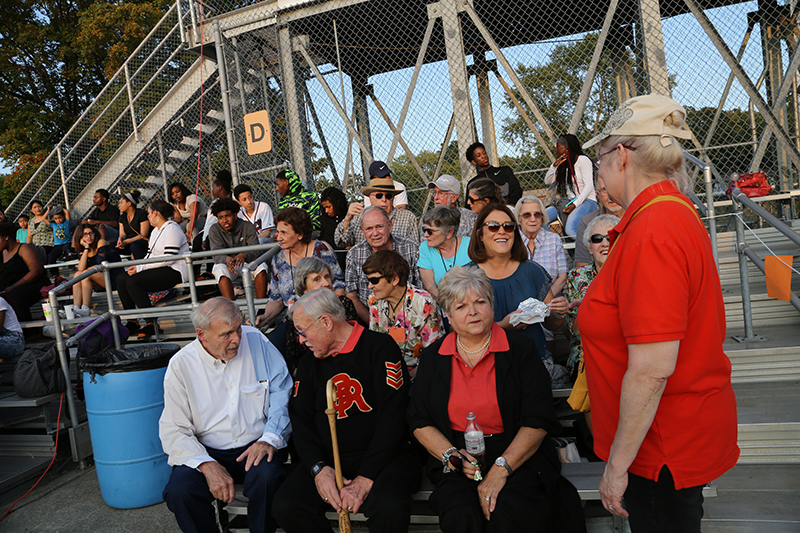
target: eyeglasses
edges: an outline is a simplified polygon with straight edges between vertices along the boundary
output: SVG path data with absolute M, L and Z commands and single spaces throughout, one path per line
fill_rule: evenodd
M 522 220 L 523 219 L 528 219 L 532 217 L 538 220 L 544 219 L 543 218 L 543 213 L 541 212 L 536 212 L 532 213 L 526 212 L 521 215 Z
M 599 244 L 604 240 L 606 240 L 610 242 L 610 238 L 608 234 L 592 234 L 590 237 L 590 242 L 594 244 Z
M 422 227 L 422 233 L 426 236 L 431 235 L 437 231 L 441 231 L 438 228 Z
M 497 221 L 489 221 L 482 224 L 492 233 L 497 233 L 501 227 L 503 228 L 506 233 L 512 233 L 516 228 L 516 223 L 509 221 L 501 223 Z
M 617 147 L 613 148 L 613 149 L 603 153 L 591 159 L 591 161 L 595 168 L 599 167 L 600 161 L 606 156 L 616 151 Z M 633 146 L 619 145 L 631 151 L 635 151 L 637 149 Z
M 384 197 L 388 200 L 392 200 L 394 196 L 394 193 L 374 193 L 374 195 L 377 200 L 381 200 L 385 198 Z
M 90 231 L 86 232 L 83 232 L 83 236 L 94 236 L 94 232 Z
M 300 329 L 296 327 L 296 328 L 298 335 L 305 338 L 306 336 L 306 332 L 321 318 L 326 315 L 320 315 L 308 326 L 305 329 L 301 330 Z
M 367 277 L 368 282 L 373 285 L 377 285 L 379 282 L 384 276 L 380 275 L 377 276 Z

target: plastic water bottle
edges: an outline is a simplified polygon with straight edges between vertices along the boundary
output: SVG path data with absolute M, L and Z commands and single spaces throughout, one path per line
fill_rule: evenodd
M 484 467 L 485 443 L 483 431 L 476 422 L 476 415 L 472 412 L 467 413 L 467 423 L 466 430 L 464 434 L 466 451 L 476 459 L 482 470 Z

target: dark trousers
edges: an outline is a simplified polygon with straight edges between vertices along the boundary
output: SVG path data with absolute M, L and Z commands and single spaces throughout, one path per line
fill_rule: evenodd
M 48 264 L 54 264 L 63 253 L 68 252 L 71 248 L 71 242 L 63 244 L 55 245 L 48 253 Z M 51 277 L 54 277 L 58 275 L 58 267 L 54 267 L 49 270 Z
M 410 521 L 411 495 L 418 489 L 421 476 L 421 468 L 418 462 L 411 454 L 401 453 L 388 465 L 375 480 L 371 490 L 359 511 L 368 517 L 367 526 L 370 532 L 395 533 L 407 533 Z M 331 506 L 322 499 L 316 489 L 315 482 L 309 471 L 301 467 L 297 467 L 280 487 L 273 504 L 273 515 L 280 526 L 288 533 L 331 532 L 331 525 L 323 513 L 333 510 Z
M 237 462 L 237 459 L 249 446 L 228 450 L 207 449 L 210 456 L 228 470 L 235 482 L 243 484 L 243 493 L 248 499 L 248 525 L 251 532 L 275 532 L 276 525 L 270 514 L 271 503 L 278 487 L 285 476 L 285 469 L 276 455 L 271 463 L 263 459 L 258 466 L 251 466 L 250 470 L 245 472 L 245 461 Z M 169 481 L 163 492 L 163 496 L 170 511 L 174 513 L 180 529 L 184 532 L 218 532 L 213 504 L 214 498 L 209 489 L 204 475 L 198 470 L 184 466 L 175 466 L 172 471 Z
M 140 239 L 129 244 L 124 247 L 120 252 L 124 254 L 130 254 L 133 259 L 142 259 L 146 256 L 148 249 L 148 243 L 146 240 Z
M 627 490 L 624 495 L 624 506 L 629 513 L 629 521 L 632 532 L 674 533 L 699 533 L 701 529 L 701 521 L 703 514 L 703 485 L 675 490 L 672 474 L 665 465 L 660 472 L 658 482 L 629 473 Z
M 148 293 L 161 291 L 169 289 L 181 283 L 181 273 L 170 267 L 160 267 L 142 271 L 131 276 L 125 271 L 117 277 L 117 290 L 124 309 L 143 308 L 152 308 Z
M 9 291 L 5 291 L 4 297 L 14 310 L 17 317 L 20 322 L 26 322 L 32 320 L 30 308 L 42 299 L 40 291 L 42 287 L 49 284 L 49 280 L 45 279 L 44 282 L 40 281 L 35 281 L 34 283 L 21 285 Z
M 446 474 L 437 484 L 429 500 L 430 505 L 440 518 L 440 528 L 445 533 L 461 533 L 508 532 L 514 531 L 547 532 L 551 507 L 551 499 L 548 495 L 545 486 L 533 468 L 523 467 L 508 478 L 507 482 L 497 496 L 496 507 L 488 522 L 484 518 L 477 489 L 478 482 L 468 479 L 461 473 Z

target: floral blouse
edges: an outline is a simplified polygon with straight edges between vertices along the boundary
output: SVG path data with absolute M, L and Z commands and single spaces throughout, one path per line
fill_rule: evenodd
M 583 299 L 591 283 L 595 278 L 597 274 L 593 261 L 590 264 L 570 270 L 567 275 L 567 281 L 563 293 L 569 302 Z M 579 306 L 576 306 L 568 310 L 566 319 L 571 332 L 571 350 L 567 362 L 567 368 L 571 376 L 574 376 L 580 363 L 583 359 L 583 351 L 580 334 L 577 327 L 577 317 Z
M 268 299 L 272 301 L 281 300 L 287 305 L 297 299 L 294 289 L 294 275 L 295 265 L 291 265 L 287 262 L 285 250 L 281 250 L 271 259 L 271 281 L 269 285 Z M 334 253 L 330 248 L 328 244 L 321 240 L 316 240 L 312 256 L 323 260 L 328 264 L 333 275 L 333 290 L 345 289 L 344 276 Z
M 32 236 L 32 244 L 42 246 L 47 246 L 52 247 L 54 244 L 54 233 L 52 228 L 46 221 L 35 222 L 32 218 L 29 225 L 29 232 Z
M 421 349 L 428 346 L 445 334 L 442 317 L 434 298 L 426 291 L 408 285 L 404 300 L 397 312 L 396 320 L 390 324 L 390 304 L 384 300 L 377 300 L 374 295 L 370 296 L 368 303 L 370 316 L 369 330 L 390 334 L 398 344 L 404 356 L 406 364 L 411 367 L 416 367 Z

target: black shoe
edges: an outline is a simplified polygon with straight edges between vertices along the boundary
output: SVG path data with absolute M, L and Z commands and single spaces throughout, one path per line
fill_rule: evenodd
M 137 338 L 139 340 L 146 340 L 155 334 L 155 327 L 153 322 L 148 322 L 139 332 Z M 163 330 L 160 326 L 158 330 L 159 334 L 163 334 Z
M 136 334 L 141 328 L 140 324 L 136 321 L 132 320 L 128 320 L 125 324 L 125 326 L 128 330 L 129 334 L 129 337 L 136 335 Z

